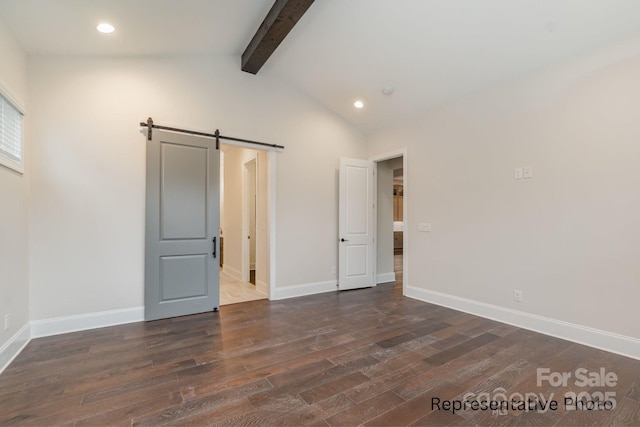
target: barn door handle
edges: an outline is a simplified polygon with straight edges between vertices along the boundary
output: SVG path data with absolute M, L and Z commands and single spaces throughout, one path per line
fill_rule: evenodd
M 216 242 L 217 238 L 215 237 L 213 237 L 213 250 L 212 255 L 214 259 L 215 259 L 217 255 L 216 252 Z

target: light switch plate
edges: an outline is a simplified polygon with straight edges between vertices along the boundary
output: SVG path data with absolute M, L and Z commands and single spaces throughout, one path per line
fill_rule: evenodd
M 529 179 L 533 177 L 533 171 L 532 167 L 524 167 L 523 170 L 523 178 L 525 179 Z
M 430 232 L 431 230 L 431 224 L 429 223 L 419 223 L 419 231 L 422 232 Z

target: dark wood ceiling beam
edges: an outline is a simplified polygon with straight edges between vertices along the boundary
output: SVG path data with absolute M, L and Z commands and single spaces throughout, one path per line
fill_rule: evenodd
M 255 75 L 261 68 L 309 8 L 315 0 L 276 0 L 274 4 L 255 34 L 242 55 L 241 70 Z

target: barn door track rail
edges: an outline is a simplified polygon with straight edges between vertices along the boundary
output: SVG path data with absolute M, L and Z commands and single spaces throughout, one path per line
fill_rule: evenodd
M 244 143 L 247 144 L 283 150 L 285 147 L 281 145 L 267 143 L 232 137 L 221 135 L 219 129 L 216 129 L 214 134 L 202 132 L 172 127 L 163 126 L 154 124 L 153 120 L 150 116 L 146 122 L 140 122 L 140 126 L 147 128 L 147 140 L 151 142 L 153 129 L 165 130 L 175 132 L 201 136 L 205 137 L 214 138 L 216 141 L 216 149 L 219 149 L 219 144 L 221 139 L 226 140 Z

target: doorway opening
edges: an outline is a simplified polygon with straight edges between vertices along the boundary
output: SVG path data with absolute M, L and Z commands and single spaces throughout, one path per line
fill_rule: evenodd
M 273 154 L 264 150 L 259 150 L 228 144 L 221 144 L 221 199 L 220 203 L 221 245 L 220 305 L 224 305 L 269 298 L 270 292 L 270 242 L 269 238 L 270 220 L 268 197 L 269 190 L 270 158 Z
M 406 153 L 404 149 L 396 152 L 386 154 L 372 159 L 376 165 L 376 223 L 377 227 L 376 256 L 377 273 L 376 284 L 392 283 L 399 292 L 404 292 L 407 281 L 407 269 L 408 239 L 406 239 L 407 222 Z

